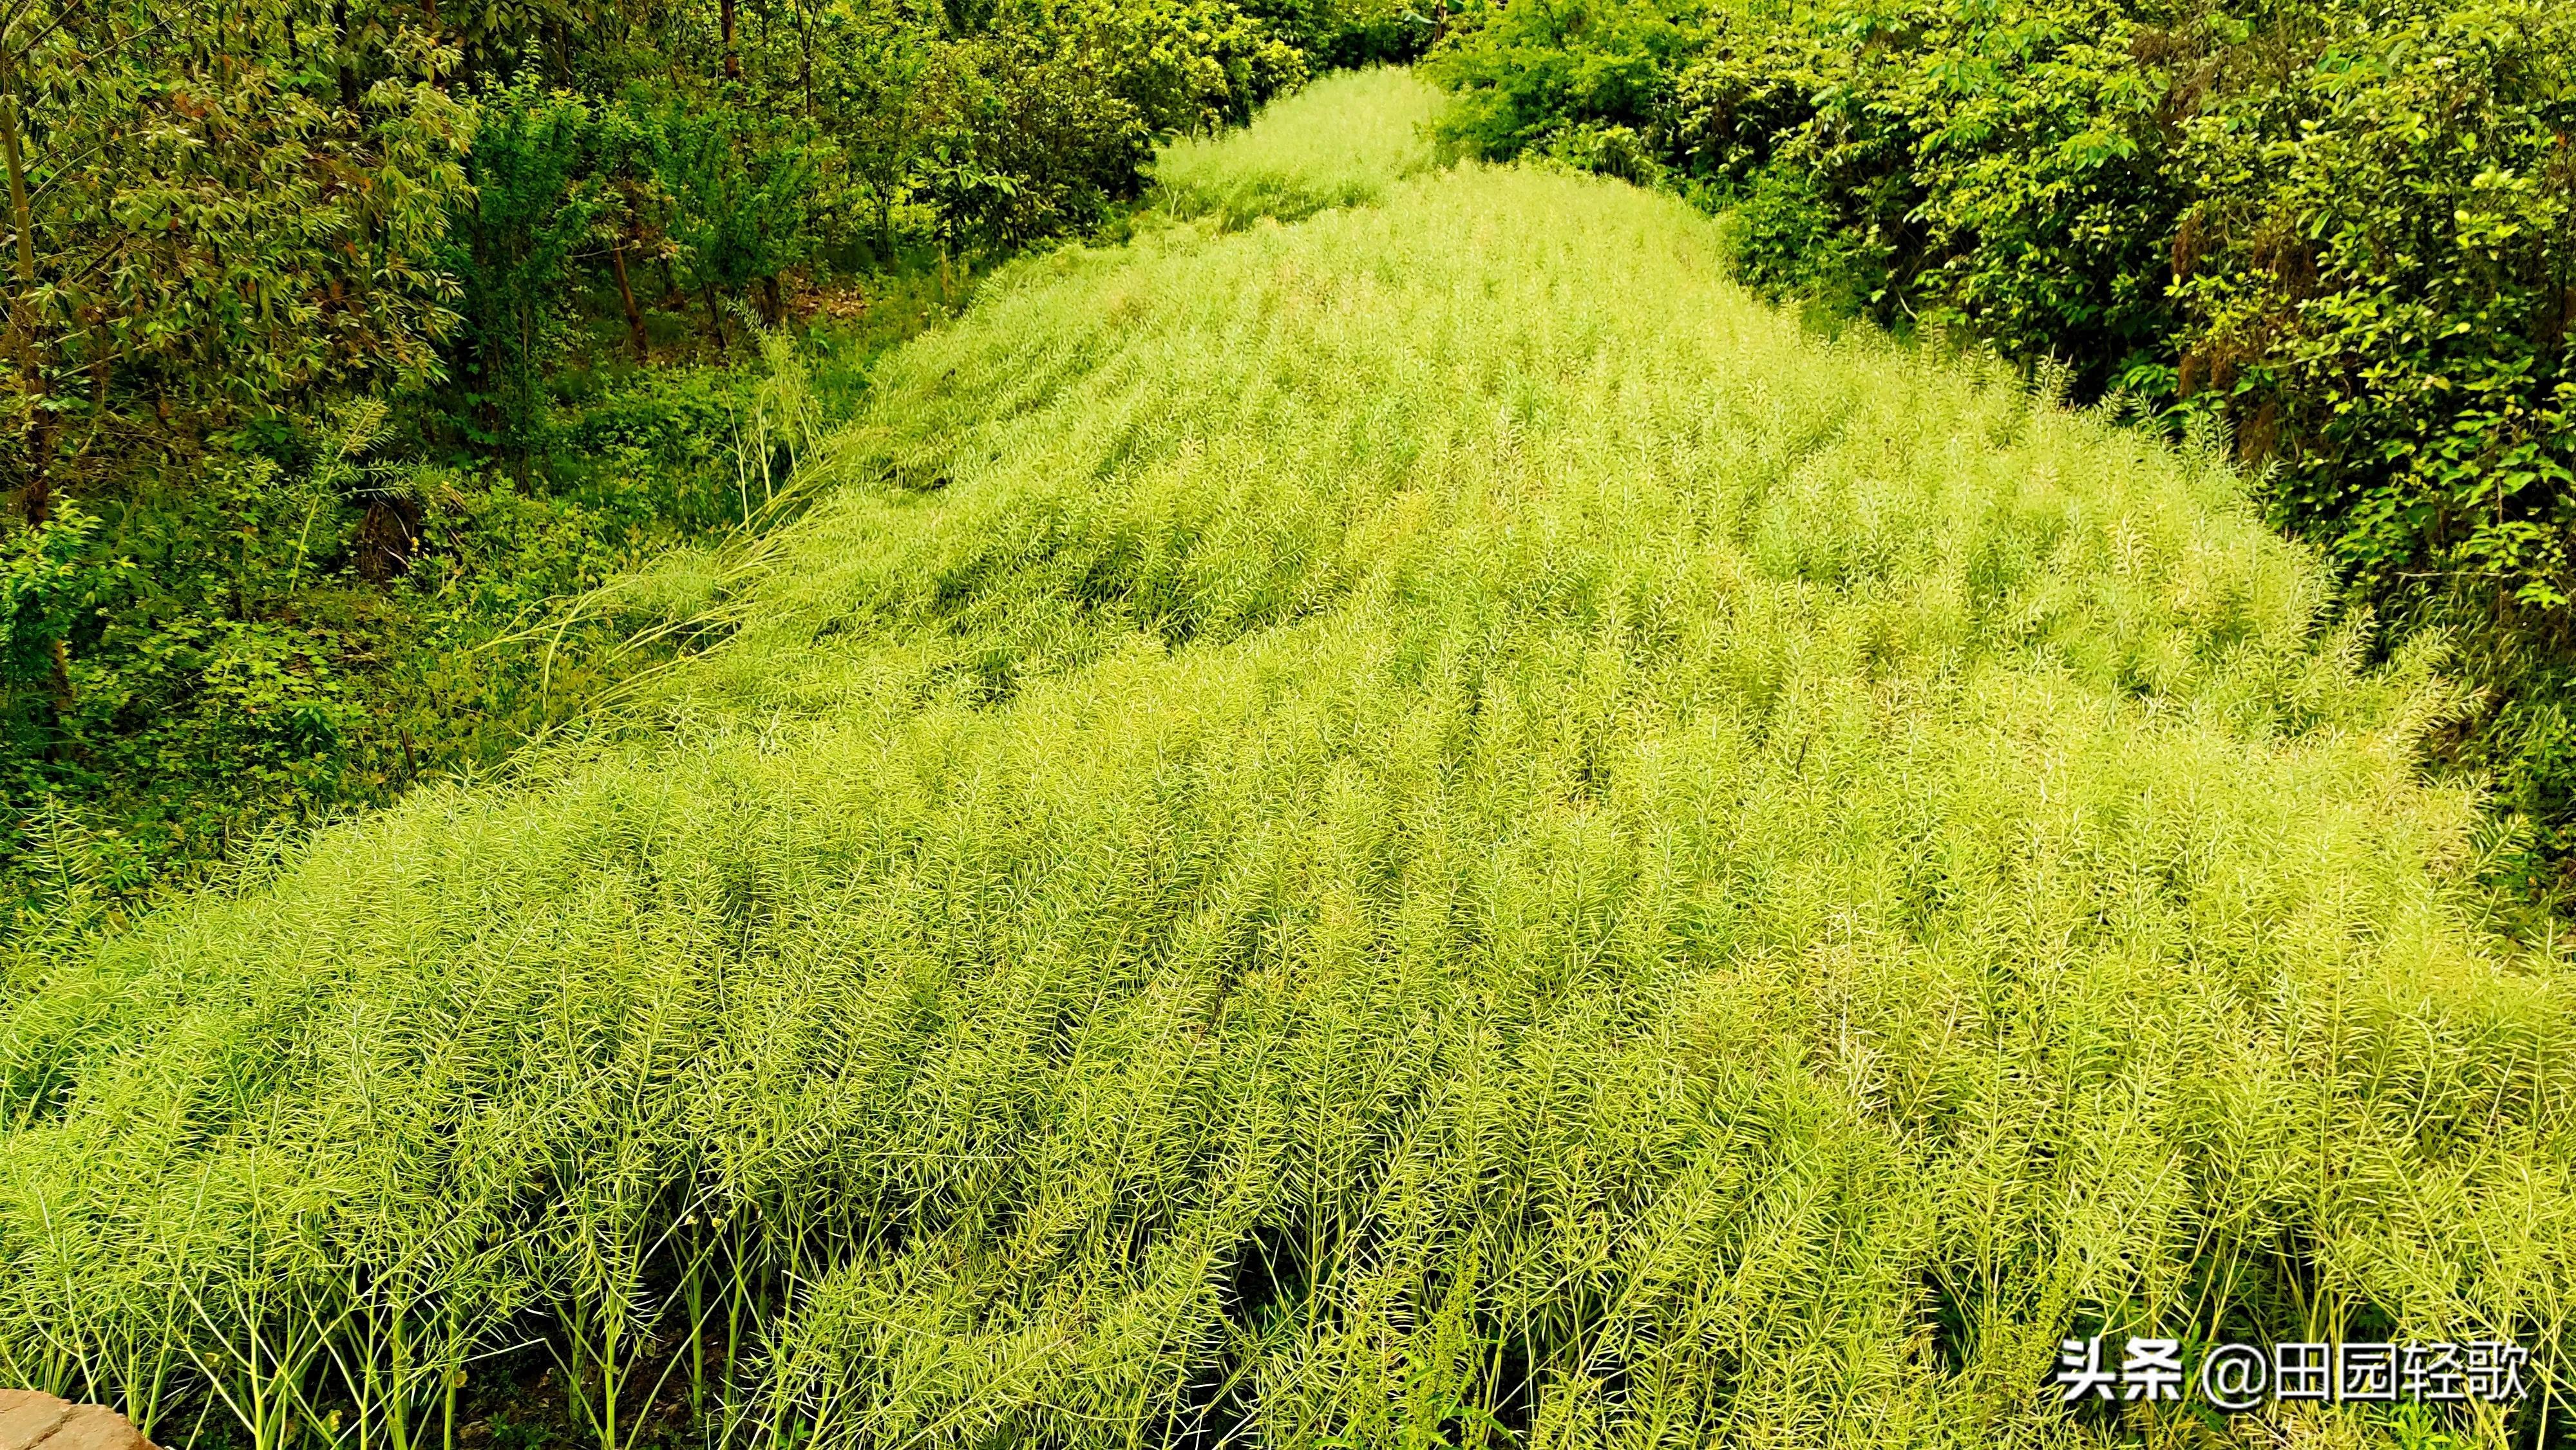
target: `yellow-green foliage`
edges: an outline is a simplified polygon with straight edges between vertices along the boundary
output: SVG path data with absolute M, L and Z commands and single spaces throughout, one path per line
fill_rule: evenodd
M 1178 216 L 1213 216 L 1223 228 L 1238 227 L 1261 215 L 1292 221 L 1328 208 L 1376 203 L 1398 182 L 1433 168 L 1434 150 L 1428 131 L 1444 105 L 1442 93 L 1405 70 L 1381 68 L 1333 74 L 1268 107 L 1259 125 L 1207 139 L 1184 139 L 1162 150 L 1152 171 L 1165 208 Z
M 645 1394 L 695 1395 L 726 1444 L 1132 1446 L 1223 1434 L 1271 1445 L 2083 1443 L 2115 1425 L 2063 1418 L 2038 1389 L 2069 1329 L 2294 1337 L 2514 1334 L 2549 1358 L 2568 1344 L 2576 1039 L 2559 964 L 2480 933 L 2470 800 L 2416 781 L 2411 745 L 2446 706 L 2422 658 L 2364 671 L 2314 562 L 2250 517 L 2226 468 L 1881 343 L 1813 341 L 1724 282 L 1712 226 L 1674 202 L 1596 179 L 1472 168 L 1393 184 L 1378 205 L 1221 233 L 1193 224 L 1026 264 L 880 371 L 873 415 L 836 445 L 841 487 L 736 605 L 743 631 L 663 686 L 646 719 L 541 757 L 510 785 L 426 790 L 232 891 L 164 911 L 109 944 L 25 960 L 6 989 L 0 1337 L 12 1373 L 130 1402 L 182 1439 L 209 1377 L 244 1424 L 400 1447 L 439 1433 L 443 1375 L 467 1347 L 547 1334 L 609 1447 L 629 1437 Z M 1337 124 L 1320 87 L 1267 124 Z

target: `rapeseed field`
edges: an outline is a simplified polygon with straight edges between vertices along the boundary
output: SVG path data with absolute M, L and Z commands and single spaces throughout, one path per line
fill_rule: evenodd
M 123 1405 L 163 1444 L 451 1448 L 480 1376 L 538 1354 L 583 1444 L 1486 1446 L 2522 1443 L 2567 1416 L 2561 1355 L 2576 1341 L 2576 1031 L 2557 945 L 2499 931 L 2482 890 L 2474 783 L 2427 783 L 2416 750 L 2460 708 L 2431 646 L 2372 662 L 2317 560 L 2265 528 L 2212 440 L 2172 448 L 2007 373 L 1855 334 L 1824 340 L 1729 284 L 1718 226 L 1668 197 L 1543 169 L 1434 165 L 1417 82 L 1382 71 L 1320 82 L 1239 136 L 1170 153 L 1171 214 L 1119 247 L 1063 250 L 1008 269 L 961 319 L 882 363 L 867 416 L 807 460 L 810 511 L 712 588 L 727 636 L 500 780 L 428 788 L 113 934 L 22 944 L 0 994 L 0 1376 Z M 2135 1332 L 2189 1340 L 2510 1338 L 2534 1349 L 2534 1394 L 2512 1413 L 2294 1406 L 2228 1421 L 2159 1402 L 2064 1410 L 2045 1383 L 2066 1337 Z

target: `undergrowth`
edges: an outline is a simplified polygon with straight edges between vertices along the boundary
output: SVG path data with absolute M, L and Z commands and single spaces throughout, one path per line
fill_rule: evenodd
M 616 1450 L 681 1403 L 716 1445 L 1311 1445 L 2345 1443 L 2425 1428 L 2319 1410 L 2209 1424 L 2162 1404 L 2067 1417 L 2038 1388 L 2070 1331 L 2246 1338 L 2520 1338 L 2550 1381 L 2512 1426 L 2483 1409 L 2444 1428 L 2484 1444 L 2565 1420 L 2576 1093 L 2561 951 L 2493 929 L 2473 792 L 2420 778 L 2417 746 L 2459 708 L 2429 646 L 2369 669 L 2317 558 L 2264 528 L 2216 446 L 2168 447 L 1983 370 L 1854 335 L 1823 342 L 1729 286 L 1713 225 L 1674 201 L 1594 178 L 1475 167 L 1396 180 L 1402 132 L 1360 166 L 1382 199 L 1277 227 L 1184 222 L 1018 264 L 875 372 L 867 413 L 808 462 L 822 499 L 731 594 L 732 636 L 496 784 L 434 786 L 103 942 L 21 943 L 0 994 L 0 1376 L 118 1402 L 165 1442 L 444 1444 L 479 1355 L 541 1343 L 585 1442 Z M 1192 163 L 1344 152 L 1316 102 Z
M 0 689 L 0 933 L 73 909 L 125 913 L 322 818 L 387 804 L 420 780 L 497 770 L 516 748 L 590 711 L 678 640 L 667 630 L 639 649 L 627 620 L 561 604 L 643 572 L 664 585 L 776 519 L 767 502 L 806 436 L 853 415 L 874 357 L 953 310 L 956 285 L 921 268 L 876 278 L 865 310 L 754 334 L 748 357 L 646 369 L 624 363 L 614 336 L 550 380 L 538 456 L 526 473 L 471 452 L 406 449 L 402 421 L 374 402 L 347 407 L 314 436 L 244 437 L 123 489 L 70 506 L 82 529 L 19 534 L 0 555 L 0 595 L 25 617 L 50 602 L 69 647 L 46 664 L 44 633 L 32 638 L 41 688 Z M 31 631 L 17 627 L 0 648 L 26 652 Z

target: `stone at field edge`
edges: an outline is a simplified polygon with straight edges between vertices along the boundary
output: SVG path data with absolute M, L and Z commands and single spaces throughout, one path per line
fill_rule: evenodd
M 72 1404 L 55 1397 L 31 1391 L 0 1390 L 0 1450 L 127 1450 L 153 1450 L 152 1446 L 125 1418 L 105 1406 Z

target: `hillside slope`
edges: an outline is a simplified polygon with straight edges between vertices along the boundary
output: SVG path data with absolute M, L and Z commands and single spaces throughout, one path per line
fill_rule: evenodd
M 273 1445 L 299 1420 L 355 1445 L 434 1438 L 468 1352 L 545 1334 L 613 1450 L 657 1389 L 736 1445 L 1259 1444 L 2078 1443 L 2112 1422 L 2064 1417 L 2035 1391 L 2065 1332 L 2513 1334 L 2542 1351 L 2569 1343 L 2576 1046 L 2561 967 L 2479 933 L 2468 888 L 2472 802 L 2415 780 L 2409 751 L 2445 704 L 2422 660 L 2363 673 L 2312 560 L 2263 530 L 2224 468 L 1878 343 L 1820 343 L 1727 285 L 1711 225 L 1664 198 L 1560 174 L 1390 165 L 1370 204 L 1223 231 L 1204 221 L 1019 266 L 954 327 L 899 352 L 831 465 L 842 482 L 748 587 L 740 634 L 667 682 L 638 723 L 540 758 L 511 784 L 436 790 L 322 836 L 272 875 L 158 914 L 110 943 L 16 965 L 0 1019 L 0 1374 L 75 1383 L 185 1441 L 200 1408 Z M 1326 89 L 1245 139 L 1276 175 L 1354 165 Z

